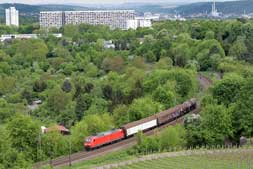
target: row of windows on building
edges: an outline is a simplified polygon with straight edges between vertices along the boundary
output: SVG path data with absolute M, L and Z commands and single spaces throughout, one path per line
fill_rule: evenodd
M 40 26 L 46 28 L 53 27 L 57 27 L 57 28 L 61 27 L 66 24 L 79 24 L 84 23 L 96 25 L 107 25 L 114 29 L 114 28 L 127 29 L 127 21 L 135 18 L 135 11 L 124 10 L 122 11 L 75 11 L 61 12 L 57 11 L 47 12 L 41 12 L 40 15 Z

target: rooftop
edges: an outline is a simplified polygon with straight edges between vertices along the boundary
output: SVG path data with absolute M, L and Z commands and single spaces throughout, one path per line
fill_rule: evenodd
M 42 11 L 39 13 L 60 13 L 64 12 L 67 13 L 71 12 L 72 13 L 85 12 L 89 13 L 90 12 L 135 12 L 135 10 L 88 10 L 86 11 Z
M 45 133 L 49 132 L 58 131 L 64 134 L 69 134 L 70 132 L 70 130 L 66 128 L 62 125 L 56 125 L 45 129 Z

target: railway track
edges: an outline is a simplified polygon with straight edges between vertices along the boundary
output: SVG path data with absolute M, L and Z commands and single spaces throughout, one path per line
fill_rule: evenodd
M 122 141 L 112 144 L 108 145 L 92 151 L 86 152 L 88 151 L 83 151 L 76 153 L 73 154 L 69 156 L 66 156 L 60 157 L 56 159 L 43 162 L 36 163 L 34 166 L 34 168 L 41 168 L 41 167 L 46 165 L 50 165 L 55 168 L 60 168 L 60 167 L 76 163 L 81 161 L 90 160 L 96 158 L 96 157 L 104 155 L 110 152 L 114 152 L 120 150 L 125 149 L 134 145 L 135 143 L 136 145 L 136 141 L 135 137 L 130 137 L 130 138 L 122 140 Z M 157 131 L 160 131 L 167 127 L 168 126 L 174 125 L 182 123 L 185 116 L 183 116 L 171 122 L 158 127 L 158 128 L 153 129 L 145 132 L 145 135 L 149 136 L 154 134 L 156 130 Z M 198 113 L 200 112 L 200 108 L 198 106 L 198 108 L 188 114 Z
M 95 158 L 99 156 L 106 155 L 107 153 L 114 152 L 120 150 L 125 149 L 132 146 L 136 143 L 136 141 L 135 137 L 131 137 L 129 138 L 121 141 L 110 145 L 105 146 L 95 150 L 91 151 L 88 152 L 83 150 L 83 151 L 72 154 L 70 156 L 66 156 L 60 157 L 56 159 L 37 163 L 34 166 L 34 168 L 41 168 L 41 167 L 46 165 L 50 165 L 55 168 L 60 168 L 60 167 L 76 163 L 81 161 L 90 160 Z M 145 132 L 145 135 L 149 136 L 154 134 L 156 130 L 157 131 L 160 131 L 166 127 L 172 125 L 183 123 L 184 116 L 181 117 L 171 122 L 158 127 L 158 128 L 153 129 Z M 198 80 L 202 89 L 206 90 L 212 83 L 212 81 L 206 77 L 200 74 L 198 74 Z M 187 114 L 197 113 L 201 112 L 200 111 L 200 107 L 198 105 L 198 108 Z
M 207 77 L 203 75 L 200 73 L 198 73 L 198 79 L 200 86 L 201 90 L 204 91 L 208 89 L 213 83 L 213 81 Z

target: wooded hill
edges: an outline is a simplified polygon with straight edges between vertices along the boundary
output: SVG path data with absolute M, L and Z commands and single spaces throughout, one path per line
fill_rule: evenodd
M 224 14 L 233 14 L 231 13 L 238 14 L 243 14 L 245 10 L 246 13 L 253 13 L 253 1 L 251 0 L 244 0 L 242 1 L 234 1 L 222 2 L 218 2 L 217 1 L 216 6 L 219 12 L 221 12 Z M 172 11 L 176 11 L 179 13 L 186 15 L 196 14 L 201 13 L 210 13 L 211 11 L 212 2 L 204 2 L 206 3 L 200 2 L 202 3 L 195 3 L 187 5 L 183 5 L 173 9 L 172 9 L 171 13 Z

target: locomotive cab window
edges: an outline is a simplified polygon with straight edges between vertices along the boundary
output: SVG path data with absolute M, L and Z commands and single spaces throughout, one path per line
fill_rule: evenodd
M 88 138 L 87 137 L 86 142 L 91 142 L 91 140 L 92 139 Z

